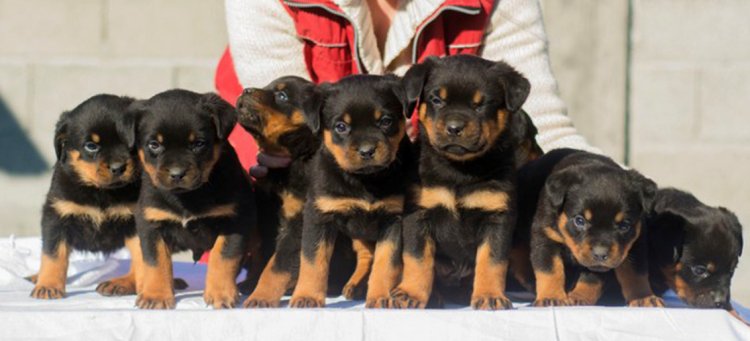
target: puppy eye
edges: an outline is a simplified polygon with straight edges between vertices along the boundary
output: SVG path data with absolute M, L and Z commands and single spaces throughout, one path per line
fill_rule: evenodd
M 199 139 L 195 141 L 192 144 L 191 148 L 195 151 L 199 151 L 203 149 L 207 144 L 205 140 Z
M 350 130 L 350 126 L 344 122 L 340 121 L 334 125 L 334 127 L 335 131 L 340 134 L 347 134 Z
M 691 269 L 694 275 L 701 278 L 705 278 L 709 275 L 708 271 L 706 267 L 702 265 L 696 265 L 691 267 Z
M 444 105 L 444 101 L 438 96 L 434 95 L 431 95 L 430 100 L 430 101 L 434 106 L 439 108 L 443 106 Z
M 288 95 L 283 91 L 278 91 L 274 93 L 275 99 L 278 102 L 287 102 L 288 100 Z
M 84 143 L 84 148 L 87 152 L 91 153 L 95 153 L 99 151 L 100 150 L 100 146 L 97 144 L 93 142 L 89 141 L 89 142 Z
M 627 219 L 624 220 L 616 225 L 618 230 L 622 232 L 627 232 L 631 229 L 632 225 L 631 221 Z
M 386 129 L 392 126 L 393 122 L 394 122 L 392 118 L 388 116 L 385 116 L 381 118 L 379 122 L 380 127 Z
M 579 215 L 576 215 L 574 218 L 574 223 L 575 227 L 579 230 L 585 230 L 586 226 L 586 220 L 583 216 Z
M 155 140 L 150 140 L 147 145 L 150 150 L 154 152 L 159 152 L 162 146 L 159 142 Z

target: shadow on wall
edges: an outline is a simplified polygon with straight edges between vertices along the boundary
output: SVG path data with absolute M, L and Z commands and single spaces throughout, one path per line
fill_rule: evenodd
M 46 172 L 49 168 L 47 163 L 18 123 L 6 104 L 4 100 L 0 97 L 0 170 L 12 175 L 34 175 Z

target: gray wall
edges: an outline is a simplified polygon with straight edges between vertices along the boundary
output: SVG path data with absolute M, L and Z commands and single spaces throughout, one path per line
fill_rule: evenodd
M 740 178 L 750 171 L 750 108 L 750 0 L 632 0 L 631 62 L 628 66 L 628 0 L 542 0 L 549 39 L 553 68 L 571 116 L 582 134 L 612 157 L 622 162 L 629 148 L 630 164 L 662 184 L 689 189 L 710 205 L 724 205 L 736 211 L 741 221 L 750 227 L 750 182 Z M 48 167 L 53 163 L 52 132 L 58 114 L 97 92 L 108 92 L 144 97 L 173 86 L 200 91 L 213 90 L 213 69 L 226 41 L 222 0 L 0 0 L 0 192 L 0 235 L 38 235 L 39 210 L 49 179 Z M 735 297 L 750 304 L 750 290 L 741 285 L 750 279 L 750 261 L 742 261 L 735 280 Z M 629 104 L 630 133 L 626 136 L 626 109 Z M 630 96 L 627 87 L 628 69 L 631 80 Z

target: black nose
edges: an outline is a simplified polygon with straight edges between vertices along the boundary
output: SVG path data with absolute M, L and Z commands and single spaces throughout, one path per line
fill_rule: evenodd
M 465 122 L 456 120 L 449 120 L 446 124 L 446 129 L 449 135 L 456 136 L 460 136 L 465 127 Z
M 186 174 L 186 169 L 178 167 L 174 167 L 169 169 L 169 174 L 171 179 L 175 181 L 177 181 L 183 179 Z
M 376 147 L 373 145 L 368 145 L 363 145 L 358 148 L 358 152 L 361 158 L 365 160 L 369 160 L 372 159 L 375 153 Z
M 243 90 L 243 94 L 248 94 L 248 95 L 253 93 L 256 90 L 253 88 L 246 88 Z
M 596 246 L 592 248 L 592 255 L 595 260 L 600 262 L 602 261 L 606 261 L 609 257 L 609 248 L 604 246 Z
M 110 171 L 113 175 L 118 176 L 122 175 L 125 171 L 127 167 L 126 163 L 122 162 L 114 162 L 109 165 L 109 167 Z

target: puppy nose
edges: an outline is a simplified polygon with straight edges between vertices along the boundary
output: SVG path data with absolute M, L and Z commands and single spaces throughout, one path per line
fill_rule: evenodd
M 127 167 L 126 163 L 122 162 L 114 162 L 109 165 L 110 172 L 114 175 L 117 176 L 122 175 L 125 171 Z
M 727 299 L 727 295 L 725 291 L 723 290 L 715 290 L 711 292 L 714 304 L 717 308 L 722 308 L 726 305 Z
M 178 167 L 174 167 L 169 169 L 169 174 L 171 179 L 177 181 L 175 180 L 179 180 L 183 179 L 186 174 L 186 169 Z
M 247 94 L 247 95 L 251 94 L 256 90 L 253 88 L 246 88 L 243 90 L 243 94 Z
M 456 136 L 460 136 L 461 133 L 465 127 L 465 123 L 463 121 L 453 120 L 449 120 L 446 124 L 446 129 L 449 135 Z
M 369 160 L 373 158 L 376 149 L 375 145 L 367 144 L 366 145 L 362 145 L 358 148 L 358 152 L 362 159 L 367 160 Z
M 592 255 L 595 260 L 600 262 L 602 261 L 606 261 L 609 257 L 609 248 L 604 246 L 596 246 L 592 248 Z

